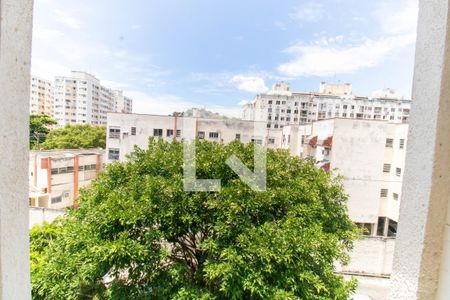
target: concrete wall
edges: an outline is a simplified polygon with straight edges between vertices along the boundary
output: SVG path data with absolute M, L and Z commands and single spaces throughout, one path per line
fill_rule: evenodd
M 0 102 L 0 127 L 2 131 L 0 142 L 0 155 L 1 159 L 0 170 L 0 299 L 30 299 L 29 253 L 28 238 L 28 146 L 29 137 L 28 126 L 29 116 L 31 37 L 32 21 L 32 0 L 0 0 L 0 89 L 1 93 Z
M 347 273 L 366 275 L 383 276 L 387 276 L 391 275 L 393 258 L 395 246 L 395 238 L 369 237 L 365 237 L 356 241 L 354 245 L 354 248 L 350 254 L 351 260 L 347 266 L 337 266 L 337 271 Z
M 37 207 L 29 207 L 29 228 L 33 227 L 35 225 L 41 225 L 45 222 L 50 223 L 54 221 L 57 217 L 65 215 L 63 210 L 52 209 Z
M 449 299 L 450 289 L 450 227 L 449 223 L 450 191 L 450 117 L 450 20 L 449 16 L 450 4 L 448 0 L 423 1 L 419 1 L 419 18 L 417 36 L 413 91 L 413 104 L 411 113 L 402 201 L 400 209 L 399 228 L 394 263 L 390 299 L 400 300 L 407 299 Z

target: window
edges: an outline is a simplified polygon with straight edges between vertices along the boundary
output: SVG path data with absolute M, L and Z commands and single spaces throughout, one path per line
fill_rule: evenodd
M 396 176 L 401 176 L 401 168 L 396 168 Z
M 62 196 L 58 196 L 56 197 L 52 197 L 51 200 L 51 204 L 54 204 L 62 202 Z
M 166 136 L 169 137 L 173 137 L 173 133 L 174 133 L 173 129 L 167 129 L 166 132 Z
M 131 135 L 136 135 L 136 127 L 131 127 Z
M 198 138 L 200 139 L 204 139 L 205 137 L 205 132 L 203 131 L 199 131 L 198 134 Z
M 279 105 L 280 103 L 280 101 L 276 101 L 276 104 Z
M 237 133 L 235 136 L 235 138 L 236 140 L 240 140 L 241 138 L 241 134 Z
M 251 140 L 252 143 L 257 143 L 255 144 L 261 145 L 262 144 L 262 140 L 261 139 L 257 139 L 253 138 Z
M 154 129 L 153 132 L 153 136 L 158 137 L 162 137 L 163 133 L 163 130 L 161 129 Z
M 120 150 L 116 148 L 110 148 L 108 151 L 108 159 L 111 160 L 119 160 L 120 154 Z
M 114 128 L 110 127 L 109 130 L 109 138 L 114 139 L 119 139 L 120 137 L 120 128 Z
M 397 193 L 393 193 L 393 198 L 394 200 L 398 200 L 399 196 Z
M 275 144 L 275 138 L 268 138 L 268 144 Z
M 181 130 L 176 130 L 176 137 L 181 137 Z
M 272 104 L 272 100 L 270 100 L 269 99 L 268 104 Z
M 374 226 L 370 223 L 355 223 L 355 225 L 359 228 L 363 230 L 363 235 L 371 235 L 372 230 L 372 226 Z
M 267 128 L 271 128 L 271 125 L 269 124 L 267 124 Z
M 386 141 L 385 147 L 390 148 L 394 147 L 393 146 L 393 139 L 391 138 L 387 138 Z
M 405 139 L 400 139 L 399 146 L 400 149 L 404 149 L 405 143 Z
M 386 223 L 386 217 L 378 217 L 377 235 L 378 236 L 384 236 L 384 231 Z
M 383 167 L 383 172 L 385 173 L 389 173 L 391 168 L 391 164 L 384 164 Z
M 384 197 L 383 198 L 387 197 L 388 193 L 388 189 L 381 189 L 380 193 L 380 197 Z
M 219 137 L 219 133 L 217 132 L 209 132 L 209 138 L 213 139 L 217 139 Z

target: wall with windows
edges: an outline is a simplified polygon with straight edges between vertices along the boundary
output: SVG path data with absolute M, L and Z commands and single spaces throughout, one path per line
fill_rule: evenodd
M 330 119 L 313 122 L 312 124 L 288 126 L 283 128 L 283 148 L 291 150 L 291 154 L 313 159 L 317 166 L 327 170 L 334 170 L 344 176 L 343 183 L 346 191 L 349 195 L 348 207 L 351 219 L 362 227 L 368 229 L 366 234 L 385 236 L 395 236 L 398 219 L 402 182 L 404 168 L 406 140 L 409 125 L 402 123 L 392 123 L 387 121 L 340 119 Z M 294 139 L 291 135 L 297 135 Z
M 107 154 L 108 161 L 121 160 L 125 160 L 127 154 L 131 153 L 135 145 L 143 149 L 147 148 L 149 137 L 161 138 L 167 141 L 183 138 L 184 131 L 188 130 L 195 133 L 195 136 L 201 140 L 215 141 L 221 143 L 228 143 L 235 140 L 239 140 L 244 143 L 253 142 L 275 148 L 281 146 L 281 135 L 271 135 L 269 144 L 268 131 L 264 128 L 266 123 L 232 119 L 221 120 L 217 119 L 186 118 L 193 121 L 194 127 L 190 128 L 184 128 L 183 117 L 152 115 L 113 113 L 108 113 L 107 140 Z M 262 133 L 254 135 L 254 125 L 264 129 Z
M 78 197 L 79 189 L 89 185 L 91 181 L 97 178 L 98 174 L 103 167 L 104 161 L 104 150 L 62 150 L 60 151 L 32 151 L 30 154 L 30 161 L 29 174 L 30 186 L 29 205 L 32 206 L 57 209 L 74 206 Z
M 388 98 L 378 94 L 379 98 L 359 97 L 352 94 L 352 87 L 348 84 L 333 84 L 321 83 L 320 92 L 314 93 L 288 93 L 281 91 L 275 87 L 271 91 L 266 94 L 257 95 L 252 102 L 243 106 L 243 119 L 267 122 L 268 129 L 279 129 L 289 125 L 307 124 L 314 121 L 335 118 L 363 119 L 374 120 L 386 120 L 398 123 L 404 123 L 408 121 L 410 110 L 411 100 L 394 98 Z

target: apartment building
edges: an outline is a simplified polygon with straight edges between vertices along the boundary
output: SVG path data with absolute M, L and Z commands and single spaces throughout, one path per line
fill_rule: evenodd
M 196 117 L 164 116 L 160 115 L 133 114 L 117 113 L 108 113 L 107 138 L 107 153 L 109 162 L 116 160 L 124 161 L 126 155 L 131 153 L 135 145 L 144 149 L 148 147 L 148 137 L 154 137 L 161 138 L 168 141 L 175 139 L 180 139 L 190 136 L 195 136 L 202 140 L 216 141 L 222 143 L 228 143 L 234 140 L 238 140 L 244 143 L 255 142 L 258 144 L 266 145 L 270 148 L 275 148 L 280 142 L 281 135 L 270 137 L 268 135 L 268 131 L 265 126 L 265 122 L 255 122 L 246 120 L 228 119 L 207 119 Z
M 334 170 L 343 176 L 343 183 L 346 191 L 349 195 L 348 207 L 350 217 L 354 222 L 368 230 L 368 234 L 380 236 L 396 236 L 405 159 L 408 124 L 402 123 L 395 123 L 379 120 L 360 120 L 336 118 L 334 119 L 316 121 L 311 124 L 284 126 L 282 135 L 282 148 L 289 149 L 291 154 L 306 158 L 313 159 L 317 166 L 326 170 Z
M 131 113 L 132 111 L 133 103 L 132 99 L 128 97 L 123 94 L 123 91 L 119 90 L 113 90 L 115 102 L 114 112 L 125 113 Z
M 260 94 L 255 97 L 252 103 L 244 105 L 243 110 L 243 119 L 247 120 L 266 121 L 268 129 L 278 129 L 288 125 L 301 124 L 307 124 L 319 120 L 334 118 L 365 119 L 370 120 L 386 120 L 397 123 L 406 123 L 409 117 L 411 100 L 398 98 L 392 89 L 387 89 L 375 92 L 372 97 L 361 97 L 353 95 L 352 89 L 352 85 L 348 83 L 332 84 L 321 82 L 319 92 L 299 93 L 292 92 L 289 84 L 284 82 L 274 84 L 271 91 L 265 94 Z
M 55 209 L 59 209 L 76 205 L 79 189 L 88 185 L 97 177 L 104 164 L 104 150 L 92 149 L 94 150 L 65 150 L 43 151 L 31 151 L 29 162 L 29 205 L 31 206 Z
M 51 82 L 47 80 L 38 77 L 32 76 L 30 84 L 30 114 L 45 114 L 50 116 L 54 116 L 54 102 L 53 87 Z
M 72 71 L 70 76 L 58 76 L 55 78 L 54 95 L 54 117 L 57 121 L 60 127 L 69 124 L 80 124 L 107 125 L 107 112 L 113 112 L 118 110 L 127 113 L 131 113 L 132 109 L 132 99 L 124 96 L 122 91 L 116 91 L 101 84 L 99 79 L 89 73 L 77 71 Z

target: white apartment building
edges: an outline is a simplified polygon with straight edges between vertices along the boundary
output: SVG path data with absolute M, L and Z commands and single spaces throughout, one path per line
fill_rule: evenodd
M 386 89 L 373 94 L 379 98 L 360 97 L 352 94 L 352 85 L 348 83 L 336 84 L 321 83 L 319 92 L 315 93 L 296 93 L 292 92 L 288 83 L 282 82 L 274 84 L 271 91 L 266 94 L 260 94 L 255 97 L 252 103 L 244 105 L 243 110 L 243 119 L 248 120 L 263 121 L 267 122 L 267 128 L 272 129 L 277 129 L 282 128 L 287 125 L 300 124 L 307 124 L 319 120 L 334 118 L 365 119 L 372 120 L 387 120 L 392 122 L 401 123 L 407 122 L 410 110 L 411 100 L 400 99 L 395 97 L 395 92 L 391 89 Z
M 132 111 L 133 103 L 132 99 L 128 97 L 123 94 L 123 91 L 119 90 L 113 90 L 115 102 L 114 112 L 125 113 L 131 113 Z
M 104 150 L 92 149 L 94 150 L 65 150 L 43 151 L 31 151 L 29 162 L 29 205 L 35 207 L 40 207 L 52 209 L 58 209 L 75 206 L 78 197 L 79 189 L 90 184 L 91 181 L 97 177 L 104 164 Z
M 32 76 L 30 84 L 30 114 L 45 114 L 50 116 L 54 116 L 54 104 L 53 87 L 51 82 L 47 80 L 38 77 Z
M 115 91 L 100 84 L 100 80 L 88 73 L 77 71 L 72 71 L 71 75 L 67 77 L 58 75 L 55 79 L 54 94 L 55 102 L 54 117 L 57 121 L 60 127 L 69 124 L 81 124 L 106 125 L 107 121 L 107 113 L 119 110 L 122 112 L 131 113 L 132 109 L 132 100 L 124 96 L 122 91 Z
M 350 217 L 354 222 L 367 229 L 371 235 L 386 236 L 395 236 L 397 227 L 403 175 L 404 169 L 408 124 L 376 120 L 360 120 L 336 118 L 327 120 L 316 121 L 311 124 L 286 126 L 283 129 L 282 148 L 288 149 L 292 155 L 313 159 L 317 166 L 327 170 L 334 170 L 343 177 L 343 183 L 346 191 L 349 195 L 348 207 Z
M 135 145 L 141 148 L 146 149 L 148 145 L 148 137 L 155 137 L 162 138 L 168 141 L 175 139 L 180 139 L 191 134 L 201 139 L 223 143 L 228 143 L 234 140 L 239 140 L 244 143 L 253 142 L 275 148 L 280 142 L 281 135 L 274 137 L 268 137 L 268 131 L 265 127 L 265 122 L 255 122 L 246 120 L 226 119 L 206 119 L 194 117 L 167 116 L 139 114 L 108 113 L 107 138 L 107 153 L 109 162 L 116 160 L 124 161 L 126 155 L 131 153 Z

